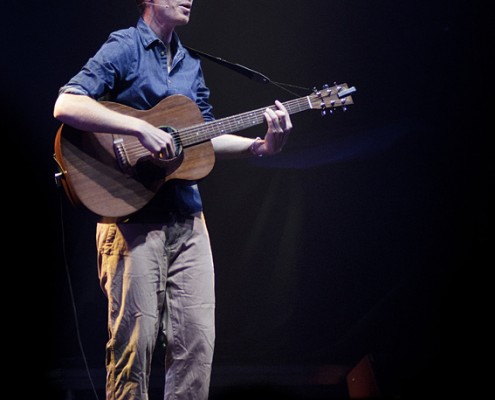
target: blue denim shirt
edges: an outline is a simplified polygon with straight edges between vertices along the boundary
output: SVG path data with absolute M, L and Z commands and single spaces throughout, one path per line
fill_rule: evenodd
M 138 109 L 146 110 L 151 108 L 168 96 L 176 94 L 186 95 L 196 103 L 206 121 L 213 120 L 212 106 L 208 103 L 210 93 L 205 82 L 199 59 L 191 55 L 184 47 L 175 33 L 172 42 L 175 47 L 175 55 L 169 73 L 167 67 L 167 51 L 165 45 L 140 17 L 136 26 L 112 32 L 106 41 L 96 53 L 70 81 L 60 89 L 59 94 L 64 92 L 87 95 L 95 99 L 102 99 L 119 103 Z M 169 211 L 178 211 L 182 213 L 193 213 L 202 210 L 202 204 L 196 181 L 168 181 L 148 205 L 138 212 L 141 219 L 155 220 Z

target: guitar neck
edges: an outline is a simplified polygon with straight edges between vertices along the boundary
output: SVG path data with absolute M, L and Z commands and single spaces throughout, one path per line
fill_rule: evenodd
M 188 147 L 211 139 L 224 134 L 235 133 L 263 123 L 265 122 L 264 113 L 267 107 L 254 110 L 223 118 L 193 126 L 187 128 L 178 132 L 183 146 Z M 294 114 L 312 108 L 309 96 L 291 100 L 283 103 L 289 114 Z M 276 110 L 276 106 L 270 106 L 269 108 Z
M 265 107 L 232 116 L 212 121 L 191 126 L 178 132 L 182 145 L 186 147 L 201 143 L 221 135 L 237 132 L 264 123 L 265 119 L 264 114 L 266 107 Z M 315 91 L 310 95 L 290 100 L 283 103 L 290 115 L 310 109 L 321 109 L 324 116 L 328 110 L 331 113 L 333 108 L 343 106 L 344 110 L 347 105 L 353 104 L 353 100 L 350 95 L 357 90 L 354 86 L 349 88 L 345 83 L 330 87 L 327 85 L 320 91 Z M 271 104 L 270 109 L 276 110 L 276 106 Z

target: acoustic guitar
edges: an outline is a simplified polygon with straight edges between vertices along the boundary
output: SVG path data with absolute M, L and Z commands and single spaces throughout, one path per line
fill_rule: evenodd
M 140 118 L 169 133 L 173 136 L 178 151 L 176 157 L 158 162 L 152 159 L 149 151 L 133 136 L 121 135 L 99 132 L 82 132 L 66 124 L 61 125 L 56 134 L 54 146 L 54 158 L 60 170 L 56 175 L 57 181 L 63 188 L 70 201 L 75 205 L 84 206 L 95 214 L 105 217 L 123 217 L 131 215 L 143 207 L 152 199 L 163 184 L 171 179 L 198 180 L 207 176 L 213 168 L 215 160 L 211 139 L 224 134 L 238 132 L 264 122 L 264 111 L 266 107 L 211 121 L 205 122 L 197 105 L 188 97 L 181 95 L 174 95 L 164 99 L 150 110 L 138 110 L 118 103 L 107 101 L 100 102 L 105 106 L 120 113 Z M 306 96 L 287 101 L 283 103 L 290 115 L 309 109 L 318 109 L 324 114 L 332 112 L 334 108 L 353 104 L 352 94 L 356 89 L 345 84 L 337 84 L 331 87 L 327 86 Z

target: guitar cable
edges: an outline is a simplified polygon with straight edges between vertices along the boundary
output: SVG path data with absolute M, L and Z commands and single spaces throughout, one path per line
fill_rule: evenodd
M 73 314 L 76 332 L 77 341 L 81 354 L 89 381 L 96 400 L 100 400 L 96 390 L 94 382 L 92 378 L 81 337 L 76 304 L 70 272 L 67 258 L 65 233 L 64 216 L 63 196 L 59 196 L 59 202 L 60 218 L 61 230 L 62 252 L 65 273 L 68 285 L 70 299 L 70 303 L 72 307 Z M 60 179 L 62 173 L 60 172 L 54 175 L 57 187 L 60 187 Z

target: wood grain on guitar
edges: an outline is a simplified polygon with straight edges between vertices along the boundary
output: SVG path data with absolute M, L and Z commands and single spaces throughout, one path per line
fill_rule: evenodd
M 201 112 L 193 101 L 183 95 L 174 95 L 166 98 L 149 110 L 139 110 L 113 102 L 101 102 L 107 107 L 115 111 L 142 119 L 172 134 L 176 143 L 181 150 L 177 157 L 158 163 L 150 159 L 150 154 L 135 137 L 98 132 L 82 132 L 65 124 L 60 125 L 55 138 L 54 149 L 54 157 L 59 167 L 59 180 L 67 196 L 74 205 L 82 205 L 97 215 L 117 218 L 131 215 L 146 205 L 154 196 L 163 184 L 172 179 L 197 180 L 206 177 L 214 167 L 215 159 L 211 139 L 220 135 L 238 132 L 264 122 L 263 113 L 266 107 L 209 122 L 204 122 Z M 323 115 L 337 107 L 345 107 L 354 103 L 351 94 L 357 90 L 344 84 L 339 84 L 316 91 L 309 95 L 282 103 L 291 115 L 309 109 L 320 109 Z

